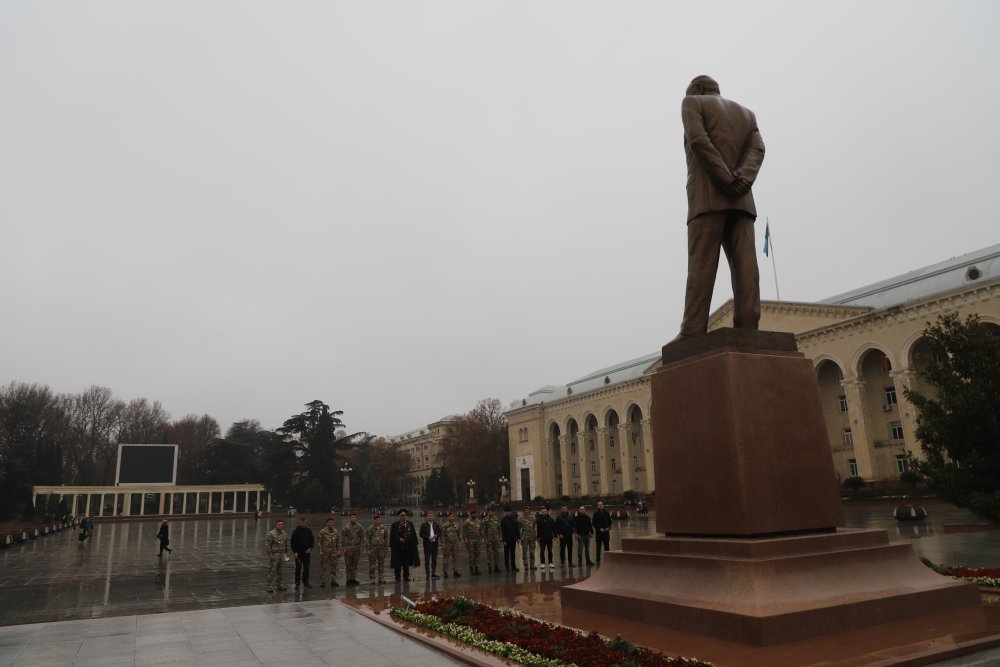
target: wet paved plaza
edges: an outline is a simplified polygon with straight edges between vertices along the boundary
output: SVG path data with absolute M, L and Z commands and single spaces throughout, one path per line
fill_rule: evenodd
M 171 530 L 172 553 L 158 559 L 157 520 L 98 524 L 92 539 L 82 547 L 69 530 L 0 550 L 0 592 L 0 660 L 0 665 L 67 664 L 224 664 L 233 655 L 233 664 L 272 664 L 295 655 L 295 664 L 319 664 L 357 652 L 357 665 L 448 664 L 448 659 L 422 647 L 402 664 L 403 652 L 383 651 L 382 647 L 414 644 L 337 603 L 358 603 L 370 598 L 376 608 L 403 595 L 416 598 L 482 588 L 521 590 L 552 590 L 590 574 L 588 567 L 559 567 L 556 549 L 557 568 L 469 577 L 464 551 L 459 559 L 462 577 L 427 581 L 422 566 L 411 573 L 412 582 L 394 583 L 388 570 L 388 585 L 369 585 L 365 555 L 359 565 L 360 587 L 345 587 L 342 561 L 338 570 L 339 588 L 319 588 L 318 562 L 313 562 L 312 589 L 292 589 L 293 566 L 285 569 L 286 593 L 266 593 L 263 540 L 274 521 L 239 517 L 174 521 Z M 945 526 L 977 524 L 969 513 L 935 501 L 925 502 L 931 516 L 920 524 L 898 523 L 891 517 L 892 503 L 845 504 L 847 527 L 886 528 L 892 540 L 910 541 L 918 555 L 949 564 L 996 567 L 1000 562 L 1000 530 L 953 532 Z M 621 538 L 653 534 L 655 518 L 615 522 L 611 549 L 620 548 Z M 310 527 L 316 532 L 322 524 L 319 517 L 310 517 Z M 328 654 L 327 645 L 345 650 Z M 285 650 L 270 650 L 268 640 Z M 365 644 L 368 635 L 382 639 Z

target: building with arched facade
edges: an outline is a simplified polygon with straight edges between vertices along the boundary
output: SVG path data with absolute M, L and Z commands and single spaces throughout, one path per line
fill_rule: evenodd
M 922 456 L 915 438 L 916 412 L 903 394 L 906 387 L 926 392 L 918 372 L 926 352 L 922 337 L 925 326 L 944 313 L 977 314 L 987 326 L 1000 328 L 1000 244 L 813 303 L 762 301 L 761 329 L 795 333 L 799 350 L 814 361 L 828 435 L 838 477 L 859 476 L 870 481 L 894 480 L 910 466 L 911 456 Z M 655 490 L 650 421 L 650 376 L 660 366 L 658 352 L 594 372 L 564 385 L 547 385 L 512 403 L 508 412 L 512 498 L 615 495 L 631 489 L 643 494 Z M 731 300 L 711 314 L 709 329 L 732 326 Z

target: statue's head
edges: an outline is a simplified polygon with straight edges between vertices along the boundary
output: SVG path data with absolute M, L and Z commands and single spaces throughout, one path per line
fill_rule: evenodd
M 707 75 L 699 75 L 691 81 L 686 91 L 686 95 L 721 95 L 719 85 L 712 77 Z

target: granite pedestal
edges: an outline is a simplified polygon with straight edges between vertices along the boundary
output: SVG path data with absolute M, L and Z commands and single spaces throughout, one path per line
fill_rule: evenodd
M 885 530 L 845 530 L 835 474 L 812 363 L 796 350 L 792 334 L 724 329 L 664 349 L 664 366 L 652 377 L 652 409 L 657 499 L 657 530 L 664 536 L 624 540 L 622 552 L 607 553 L 605 563 L 591 578 L 562 589 L 563 618 L 571 623 L 575 613 L 604 615 L 754 645 L 763 646 L 851 630 L 928 613 L 980 607 L 978 587 L 939 576 L 921 564 L 908 544 L 890 544 Z

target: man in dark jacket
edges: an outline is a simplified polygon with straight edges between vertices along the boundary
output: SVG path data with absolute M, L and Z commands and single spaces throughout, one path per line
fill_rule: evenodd
M 516 566 L 516 551 L 517 543 L 520 539 L 520 527 L 517 516 L 512 511 L 509 505 L 504 507 L 505 514 L 500 522 L 502 543 L 503 541 L 505 571 L 509 571 L 518 572 L 519 570 Z
M 546 550 L 548 553 L 548 561 L 550 569 L 554 569 L 552 545 L 555 534 L 555 524 L 547 508 L 543 508 L 536 520 L 536 531 L 539 544 L 539 561 L 541 570 L 545 568 L 545 558 Z
M 573 538 L 575 531 L 575 524 L 573 518 L 569 513 L 567 506 L 562 506 L 560 514 L 555 519 L 555 530 L 559 537 L 560 547 L 560 559 L 561 565 L 565 565 L 567 557 L 570 568 L 573 564 Z
M 601 558 L 602 544 L 605 552 L 610 550 L 610 532 L 613 522 L 611 515 L 606 509 L 603 501 L 598 501 L 596 510 L 592 518 L 592 523 L 595 530 L 596 549 L 596 561 L 598 565 L 601 563 Z
M 165 518 L 161 524 L 158 532 L 156 536 L 160 542 L 158 557 L 162 557 L 163 552 L 165 549 L 168 553 L 172 551 L 169 547 L 169 527 L 168 522 Z
M 295 587 L 299 589 L 300 583 L 306 588 L 310 588 L 309 579 L 309 569 L 311 552 L 315 544 L 315 539 L 313 533 L 307 526 L 307 521 L 306 517 L 300 517 L 298 526 L 293 531 L 290 538 L 290 547 L 295 556 Z
M 400 581 L 401 570 L 404 581 L 410 581 L 409 568 L 412 566 L 416 567 L 420 565 L 417 542 L 417 532 L 412 522 L 408 521 L 408 516 L 406 510 L 400 510 L 397 521 L 393 523 L 390 529 L 389 539 L 391 559 L 391 566 L 394 571 L 395 581 Z
M 590 539 L 594 531 L 590 516 L 586 513 L 585 506 L 581 505 L 574 519 L 574 528 L 577 540 L 578 567 L 582 567 L 585 561 L 587 566 L 593 565 L 590 555 Z
M 434 520 L 435 516 L 433 512 L 428 512 L 426 520 L 421 526 L 419 530 L 419 535 L 423 544 L 425 573 L 427 580 L 435 579 L 439 578 L 436 572 L 436 567 L 438 548 L 438 543 L 441 532 L 441 526 Z

